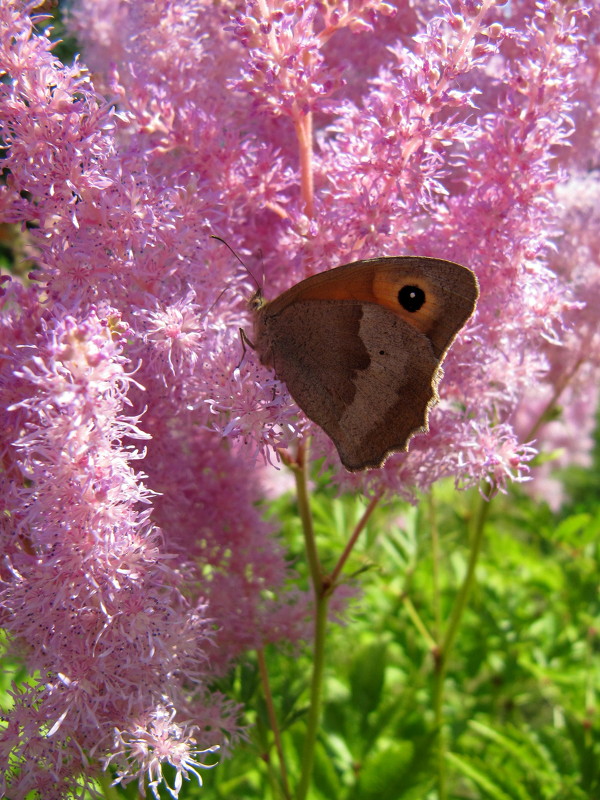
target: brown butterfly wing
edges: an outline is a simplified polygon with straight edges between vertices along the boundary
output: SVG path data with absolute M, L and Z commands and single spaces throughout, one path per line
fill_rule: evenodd
M 473 310 L 477 296 L 477 284 L 472 272 L 451 262 L 407 257 L 358 262 L 316 275 L 300 283 L 257 312 L 255 343 L 263 364 L 272 366 L 302 410 L 332 438 L 345 467 L 352 471 L 381 465 L 390 452 L 405 449 L 411 434 L 426 429 L 429 409 L 436 400 L 440 365 L 447 348 Z M 419 308 L 408 311 L 399 304 L 399 292 L 408 287 L 411 295 L 425 298 Z
M 439 365 L 427 337 L 412 328 L 385 309 L 373 304 L 363 304 L 356 301 L 311 301 L 295 303 L 268 321 L 268 333 L 275 373 L 285 382 L 290 393 L 302 410 L 328 434 L 336 446 L 344 466 L 351 471 L 380 466 L 391 451 L 404 449 L 411 434 L 426 428 L 427 410 L 436 397 L 434 374 Z
M 428 336 L 437 352 L 442 355 L 474 311 L 479 292 L 477 280 L 472 271 L 454 262 L 427 257 L 405 256 L 358 261 L 323 272 L 303 280 L 265 306 L 260 312 L 274 315 L 290 304 L 303 300 L 356 300 L 373 303 L 388 309 Z M 408 311 L 398 304 L 398 291 L 406 285 L 419 287 L 423 292 L 427 301 L 416 312 Z

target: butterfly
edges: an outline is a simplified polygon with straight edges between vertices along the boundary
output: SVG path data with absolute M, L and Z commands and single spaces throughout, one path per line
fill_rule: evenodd
M 357 261 L 312 276 L 296 284 L 271 301 L 265 301 L 259 289 L 250 303 L 255 312 L 253 345 L 263 365 L 273 369 L 277 378 L 284 382 L 296 403 L 332 440 L 346 469 L 353 471 L 380 467 L 392 452 L 405 450 L 412 435 L 427 431 L 429 410 L 438 400 L 437 386 L 442 374 L 441 364 L 452 342 L 473 313 L 480 292 L 474 272 L 452 261 L 418 256 L 400 256 Z

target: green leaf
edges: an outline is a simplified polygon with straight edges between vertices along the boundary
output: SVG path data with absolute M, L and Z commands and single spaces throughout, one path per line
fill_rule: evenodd
M 373 642 L 360 648 L 352 661 L 350 676 L 352 704 L 365 715 L 376 709 L 380 702 L 383 688 L 386 662 L 387 642 Z
M 470 761 L 455 754 L 448 752 L 446 756 L 447 761 L 466 777 L 479 786 L 488 796 L 494 800 L 513 800 L 512 796 L 507 794 L 485 774 Z
M 322 744 L 318 741 L 315 750 L 314 775 L 314 784 L 318 791 L 326 798 L 335 798 L 340 796 L 340 778 L 334 766 L 332 759 Z
M 415 783 L 415 773 L 410 769 L 414 753 L 414 746 L 410 741 L 394 742 L 382 751 L 370 754 L 360 769 L 357 790 L 353 796 L 362 800 L 396 800 L 404 796 L 403 792 Z
M 550 531 L 550 538 L 554 541 L 561 542 L 579 549 L 597 539 L 600 528 L 600 514 L 596 513 L 595 515 L 586 512 L 574 514 L 561 521 L 553 531 Z

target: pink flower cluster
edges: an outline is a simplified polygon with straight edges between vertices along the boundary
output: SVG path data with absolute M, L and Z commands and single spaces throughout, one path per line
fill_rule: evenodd
M 340 487 L 412 495 L 449 475 L 461 485 L 489 484 L 493 492 L 526 477 L 533 448 L 547 447 L 539 414 L 560 403 L 564 410 L 547 441 L 578 442 L 566 455 L 585 457 L 598 384 L 599 139 L 597 129 L 600 12 L 574 2 L 516 0 L 507 6 L 469 0 L 336 0 L 330 3 L 271 0 L 215 3 L 207 0 L 73 0 L 68 23 L 82 50 L 81 62 L 61 63 L 34 2 L 4 0 L 0 5 L 0 132 L 3 149 L 0 222 L 20 224 L 33 280 L 3 276 L 0 304 L 0 491 L 3 503 L 0 618 L 13 646 L 40 684 L 17 690 L 0 739 L 6 794 L 18 800 L 34 789 L 46 800 L 65 797 L 111 763 L 122 782 L 147 780 L 157 794 L 164 762 L 176 766 L 175 797 L 184 777 L 198 772 L 206 747 L 231 745 L 240 734 L 237 709 L 206 687 L 244 652 L 270 641 L 297 641 L 305 634 L 308 598 L 293 589 L 283 552 L 257 507 L 271 462 L 306 429 Z M 263 281 L 269 298 L 310 273 L 375 255 L 422 254 L 458 260 L 476 271 L 482 290 L 477 315 L 450 352 L 429 435 L 416 438 L 381 470 L 350 476 L 341 468 L 330 441 L 299 415 L 277 379 L 249 351 L 241 364 L 240 327 L 249 328 L 250 275 L 210 233 L 224 237 Z

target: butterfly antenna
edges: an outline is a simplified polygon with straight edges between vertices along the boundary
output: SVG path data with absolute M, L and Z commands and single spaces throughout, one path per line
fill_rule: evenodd
M 220 237 L 216 235 L 210 234 L 211 238 L 218 240 L 226 246 L 232 254 L 244 268 L 245 270 L 255 283 L 259 291 L 263 291 L 261 285 L 247 265 L 243 261 L 240 257 L 226 241 Z
M 219 294 L 216 299 L 209 307 L 206 312 L 205 316 L 209 315 L 217 305 L 224 294 L 235 287 L 230 286 L 226 286 Z
M 261 275 L 262 285 L 264 285 L 265 279 L 265 267 L 262 248 L 259 248 L 257 255 L 260 261 L 261 265 Z

